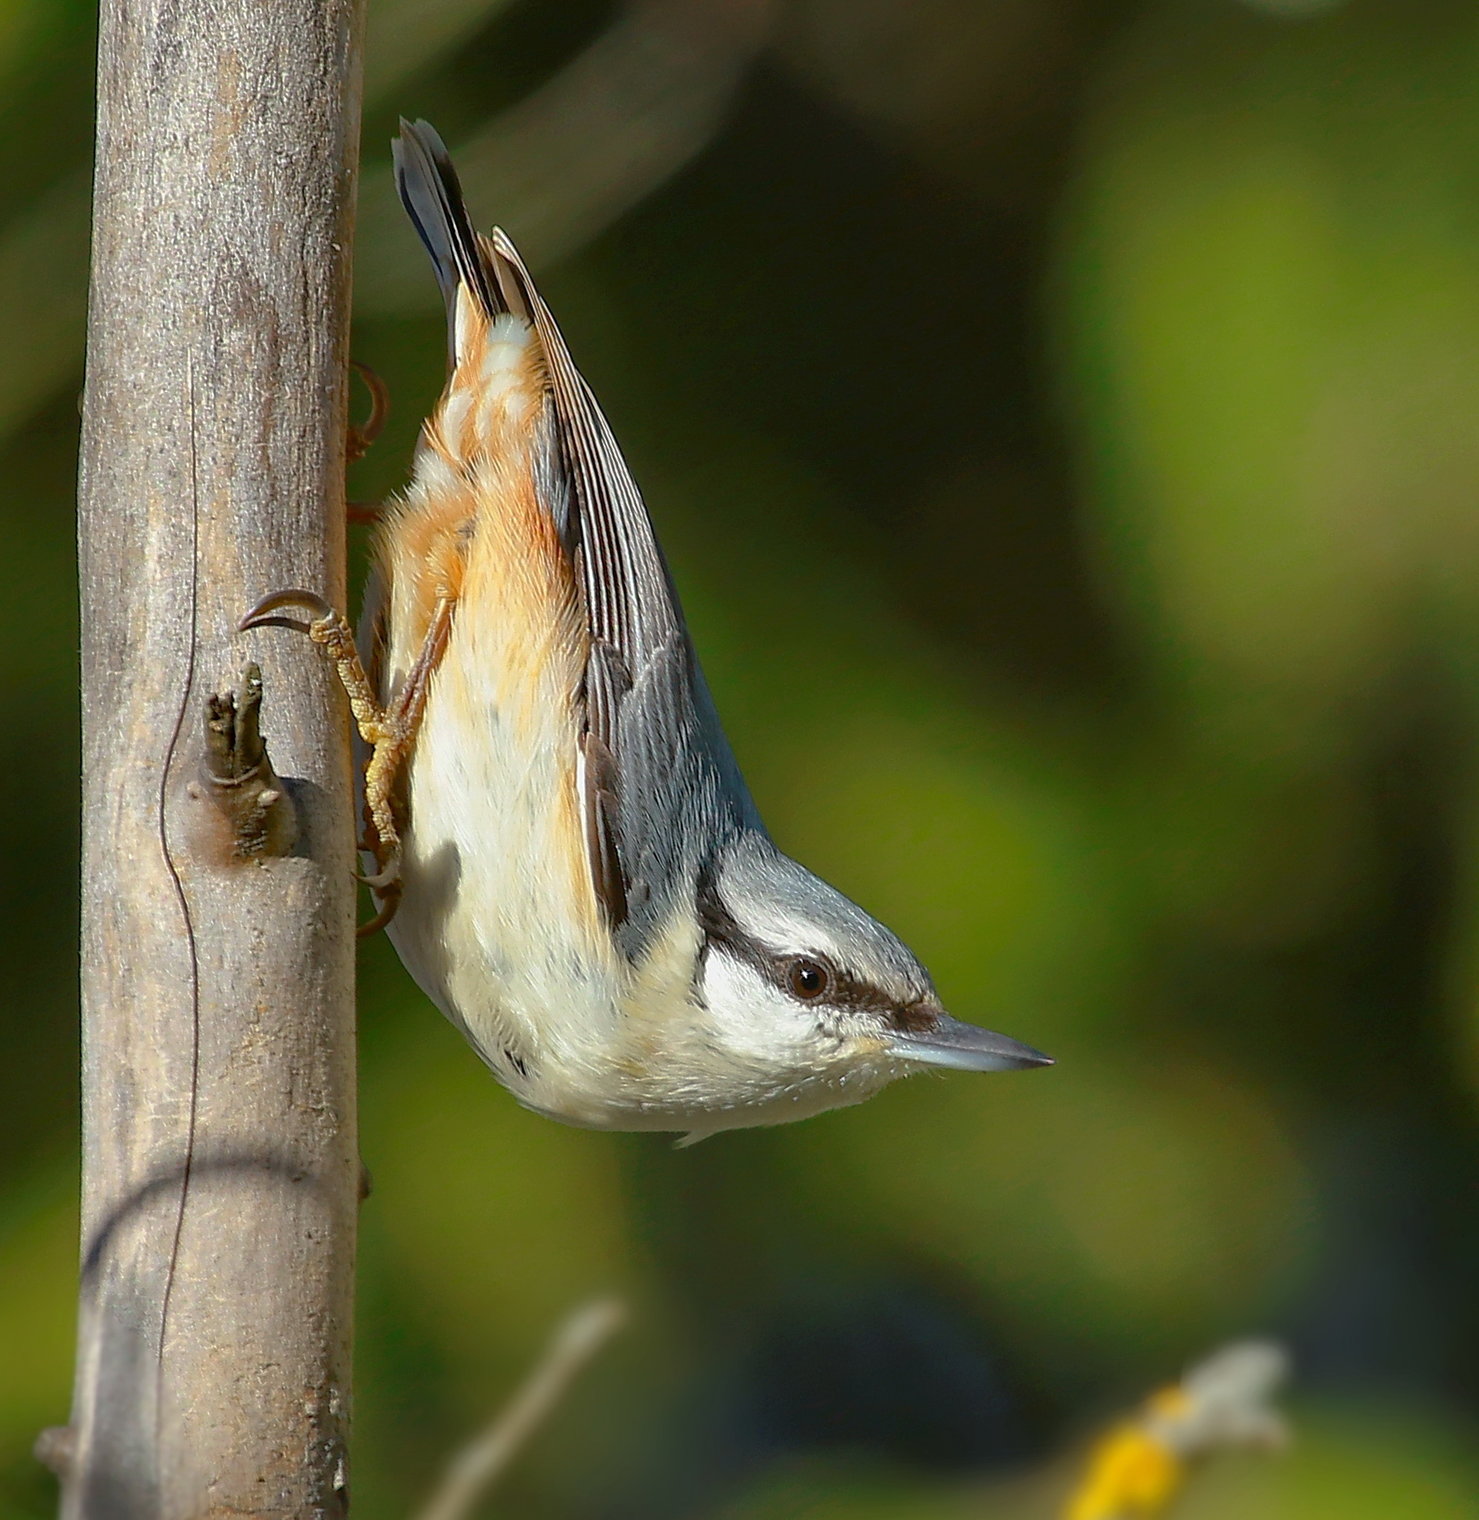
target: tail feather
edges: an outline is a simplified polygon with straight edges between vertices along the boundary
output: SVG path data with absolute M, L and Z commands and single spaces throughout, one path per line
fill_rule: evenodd
M 453 340 L 458 290 L 463 286 L 490 318 L 509 311 L 486 245 L 474 230 L 466 210 L 458 178 L 441 137 L 429 123 L 402 121 L 400 135 L 393 145 L 396 181 L 401 200 L 431 256 L 448 311 L 449 341 Z

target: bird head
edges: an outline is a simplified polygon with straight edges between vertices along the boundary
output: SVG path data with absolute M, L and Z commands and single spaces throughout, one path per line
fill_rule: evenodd
M 895 934 L 830 885 L 776 849 L 763 835 L 743 835 L 699 883 L 698 916 L 704 938 L 697 990 L 717 1029 L 747 1055 L 792 1058 L 797 1069 L 865 1067 L 880 1077 L 874 1086 L 918 1068 L 999 1071 L 1051 1064 L 1051 1058 L 1011 1038 L 953 1018 L 944 1010 L 928 972 Z

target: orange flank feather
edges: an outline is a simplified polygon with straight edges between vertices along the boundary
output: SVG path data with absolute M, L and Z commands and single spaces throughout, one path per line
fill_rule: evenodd
M 539 341 L 522 318 L 506 314 L 489 319 L 463 292 L 456 312 L 457 362 L 438 410 L 424 427 L 413 484 L 384 516 L 374 546 L 381 585 L 375 628 L 375 680 L 382 702 L 398 699 L 442 607 L 450 606 L 450 632 L 427 682 L 426 721 L 461 733 L 469 752 L 487 743 L 490 723 L 505 734 L 508 750 L 530 756 L 527 798 L 504 796 L 497 805 L 530 818 L 543 814 L 548 852 L 566 878 L 566 897 L 593 936 L 598 926 L 598 907 L 587 861 L 578 779 L 579 704 L 589 641 L 578 584 L 550 513 L 537 494 L 531 442 L 541 431 L 533 425 L 546 401 L 547 375 Z M 512 792 L 522 790 L 517 770 L 507 780 Z M 558 766 L 558 784 L 550 787 L 550 763 Z M 414 778 L 408 803 L 414 813 Z
M 430 627 L 438 602 L 460 600 L 468 544 L 487 520 L 504 515 L 500 505 L 508 486 L 489 477 L 521 474 L 529 482 L 528 420 L 543 403 L 547 375 L 539 344 L 520 319 L 505 317 L 492 321 L 462 292 L 459 297 L 456 326 L 458 361 L 437 410 L 424 426 L 414 487 L 385 514 L 375 538 L 375 559 L 394 600 L 392 611 L 396 644 L 419 646 Z M 549 548 L 560 559 L 564 557 L 550 527 Z M 516 515 L 528 521 L 546 514 L 534 512 Z

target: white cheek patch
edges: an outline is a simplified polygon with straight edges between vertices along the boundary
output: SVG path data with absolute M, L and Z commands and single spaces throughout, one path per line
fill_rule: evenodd
M 722 1032 L 723 1043 L 738 1056 L 775 1063 L 778 1053 L 795 1052 L 798 1058 L 822 1035 L 816 1020 L 746 962 L 731 956 L 712 944 L 705 958 L 700 990 L 707 1008 L 709 1027 Z

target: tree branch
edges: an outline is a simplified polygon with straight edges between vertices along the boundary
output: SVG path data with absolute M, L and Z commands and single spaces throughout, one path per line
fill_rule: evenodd
M 342 603 L 344 426 L 351 221 L 359 120 L 360 0 L 106 0 L 101 14 L 96 195 L 79 511 L 82 589 L 84 1182 L 79 1351 L 71 1429 L 46 1445 L 64 1472 L 64 1515 L 76 1520 L 239 1513 L 324 1516 L 344 1513 L 357 1160 L 353 1076 L 353 804 L 346 728 L 331 677 L 306 642 L 235 635 L 240 610 L 275 586 L 307 584 Z M 238 701 L 208 756 L 201 719 L 210 690 L 250 654 L 261 661 L 273 755 L 296 804 L 296 846 L 272 822 L 274 785 L 257 786 L 258 835 L 232 827 L 229 849 L 207 784 L 231 755 L 250 770 L 251 736 Z

